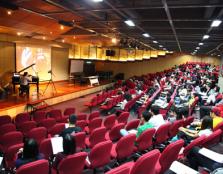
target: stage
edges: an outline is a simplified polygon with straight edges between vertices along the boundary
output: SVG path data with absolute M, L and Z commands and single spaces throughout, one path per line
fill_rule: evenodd
M 39 86 L 39 94 L 38 94 L 36 89 L 36 85 L 30 85 L 30 93 L 29 97 L 23 96 L 19 96 L 18 87 L 20 86 L 17 86 L 15 94 L 10 94 L 0 100 L 0 115 L 9 115 L 13 117 L 17 114 L 26 111 L 26 107 L 28 102 L 34 102 L 38 100 L 44 100 L 49 106 L 80 97 L 93 93 L 100 91 L 104 89 L 113 85 L 112 81 L 100 81 L 100 85 L 91 86 L 88 84 L 82 85 L 78 84 L 74 84 L 72 81 L 68 81 L 54 82 L 56 90 L 54 88 L 52 84 L 50 84 L 47 88 L 47 83 L 40 83 Z

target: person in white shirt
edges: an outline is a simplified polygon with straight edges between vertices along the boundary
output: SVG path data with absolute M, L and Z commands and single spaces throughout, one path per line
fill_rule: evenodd
M 153 116 L 152 117 L 149 121 L 149 123 L 151 123 L 154 127 L 156 130 L 162 125 L 165 124 L 165 120 L 163 118 L 162 114 L 159 114 L 159 109 L 161 109 L 157 106 L 153 106 L 151 109 L 151 112 Z

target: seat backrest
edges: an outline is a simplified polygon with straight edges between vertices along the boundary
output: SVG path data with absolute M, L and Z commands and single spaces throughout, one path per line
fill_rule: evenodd
M 112 142 L 110 141 L 107 141 L 99 143 L 93 147 L 89 155 L 89 158 L 91 165 L 92 168 L 96 168 L 101 167 L 109 163 L 110 162 L 111 154 L 110 156 L 112 146 Z
M 100 127 L 95 129 L 91 132 L 89 139 L 90 143 L 90 148 L 97 144 L 98 143 L 105 141 L 106 128 L 104 127 Z
M 131 166 L 129 166 L 129 163 L 126 163 L 122 165 L 111 170 L 105 173 L 108 174 L 129 174 L 130 172 Z
M 95 129 L 99 127 L 101 127 L 102 123 L 102 118 L 94 118 L 94 119 L 90 121 L 88 126 L 89 128 L 89 133 L 93 131 Z
M 78 121 L 83 120 L 85 120 L 86 122 L 87 118 L 87 114 L 83 113 L 79 113 L 78 115 L 77 113 L 77 119 Z
M 92 98 L 91 101 L 91 106 L 96 106 L 97 104 L 97 96 L 96 96 Z
M 51 139 L 49 138 L 45 139 L 40 143 L 40 145 L 39 149 L 40 153 L 44 154 L 44 158 L 48 160 L 52 157 L 53 153 L 51 142 Z
M 166 123 L 160 126 L 157 130 L 155 134 L 156 142 L 156 144 L 160 144 L 164 142 L 168 139 L 169 136 L 168 136 L 170 125 L 171 127 L 171 123 L 167 122 L 169 123 Z
M 95 118 L 101 117 L 100 116 L 100 112 L 98 111 L 93 111 L 93 112 L 89 114 L 88 119 L 90 121 L 94 119 Z
M 206 137 L 207 136 L 203 135 L 193 140 L 190 144 L 185 147 L 183 153 L 185 157 L 193 147 L 197 146 L 201 146 Z
M 174 137 L 178 132 L 179 127 L 181 127 L 181 123 L 182 125 L 181 120 L 177 120 L 175 121 L 174 122 L 170 127 L 169 131 L 169 135 L 170 137 Z
M 5 124 L 11 123 L 12 121 L 10 116 L 8 115 L 3 115 L 1 116 L 0 117 L 0 126 L 4 125 Z
M 19 113 L 21 114 L 17 114 L 15 118 L 15 122 L 16 126 L 18 126 L 22 123 L 28 121 L 30 121 L 30 117 L 29 113 Z
M 179 153 L 184 144 L 184 141 L 183 140 L 179 140 L 177 141 L 172 143 L 167 146 L 162 153 L 159 159 L 159 162 L 161 166 L 161 170 L 160 173 L 164 173 L 168 168 L 169 170 L 169 168 L 173 161 L 177 160 L 178 156 Z
M 122 112 L 118 117 L 117 119 L 118 123 L 122 123 L 126 124 L 128 120 L 130 113 L 128 112 Z
M 17 154 L 19 150 L 19 149 L 23 148 L 24 143 L 23 145 L 23 143 L 19 144 L 18 144 L 10 146 L 7 150 L 4 155 L 4 158 L 6 166 L 7 169 L 11 168 L 12 170 L 15 166 L 15 163 Z
M 16 131 L 16 128 L 14 124 L 12 123 L 7 123 L 9 124 L 5 124 L 1 126 L 0 127 L 0 136 L 2 136 L 7 133 L 9 132 Z
M 159 158 L 160 154 L 159 150 L 155 149 L 156 150 L 153 150 L 145 154 L 138 159 L 135 163 L 130 172 L 130 174 L 154 174 L 156 173 L 155 168 L 155 166 Z
M 34 111 L 33 120 L 36 121 L 38 123 L 43 120 L 46 119 L 46 112 L 44 111 L 36 111 L 35 113 Z
M 12 131 L 14 132 L 10 132 L 3 135 L 1 139 L 1 144 L 6 148 L 10 147 L 11 146 L 16 144 L 20 144 L 23 143 L 23 136 L 21 132 L 17 131 Z
M 123 159 L 130 156 L 133 152 L 134 148 L 134 143 L 136 139 L 136 135 L 134 134 L 131 134 L 127 135 L 121 138 L 117 143 L 116 147 L 117 159 Z
M 194 118 L 193 116 L 189 116 L 189 118 L 188 116 L 184 122 L 184 127 L 185 127 L 189 125 L 193 122 Z
M 135 119 L 127 123 L 125 130 L 126 128 L 126 130 L 137 129 L 138 125 L 139 127 L 140 121 L 139 119 Z
M 76 126 L 80 127 L 83 131 L 87 125 L 87 121 L 85 120 L 80 120 L 76 122 Z
M 58 170 L 60 174 L 81 174 L 84 168 L 85 162 L 87 155 L 87 153 L 85 152 L 81 152 L 71 155 L 68 156 L 61 161 L 58 167 Z
M 104 119 L 103 125 L 107 128 L 105 129 L 110 130 L 115 124 L 116 118 L 115 114 L 112 114 L 108 116 Z
M 153 142 L 153 137 L 156 131 L 155 129 L 151 128 L 152 129 L 148 129 L 142 132 L 142 134 L 138 137 L 136 141 L 137 145 L 139 151 L 142 151 L 147 149 L 151 147 Z
M 52 118 L 50 118 L 42 120 L 39 124 L 39 126 L 42 126 L 46 128 L 46 129 L 50 129 L 52 127 L 56 124 L 56 120 Z
M 16 172 L 16 174 L 41 174 L 39 173 L 44 174 L 48 174 L 49 172 L 49 162 L 46 160 L 36 160 L 38 161 L 31 162 L 20 167 Z
M 221 140 L 222 134 L 222 130 L 218 129 L 219 130 L 214 131 L 211 135 L 207 136 L 202 143 L 202 146 L 207 148 L 212 145 L 218 144 Z
M 18 128 L 25 136 L 31 129 L 32 131 L 32 129 L 37 127 L 37 125 L 35 121 L 27 121 L 22 123 L 21 123 Z
M 48 130 L 48 133 L 52 136 L 59 135 L 65 128 L 65 123 L 58 123 L 56 124 L 51 128 Z
M 85 132 L 79 132 L 74 134 L 76 145 L 77 152 L 78 151 L 86 148 L 85 142 L 86 134 Z
M 68 107 L 70 108 L 66 108 L 63 113 L 63 115 L 68 115 L 68 116 L 72 114 L 75 114 L 76 109 L 73 107 Z
M 36 140 L 39 145 L 47 136 L 47 129 L 44 127 L 36 127 L 38 128 L 33 128 L 32 130 L 27 133 L 27 138 L 32 138 Z
M 109 136 L 111 141 L 115 141 L 121 138 L 120 130 L 124 128 L 125 124 L 124 123 L 120 123 L 116 125 L 112 127 L 112 128 L 109 132 Z
M 62 116 L 62 111 L 59 109 L 54 109 L 48 112 L 49 117 L 56 119 L 63 117 Z

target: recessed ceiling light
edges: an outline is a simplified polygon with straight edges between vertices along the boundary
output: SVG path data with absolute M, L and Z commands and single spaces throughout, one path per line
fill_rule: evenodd
M 151 36 L 147 33 L 141 34 L 145 37 L 149 37 Z
M 160 45 L 158 46 L 161 48 L 164 46 Z
M 47 37 L 43 36 L 43 40 L 47 39 L 45 38 Z
M 8 10 L 7 13 L 8 15 L 12 15 L 12 11 Z
M 73 35 L 73 39 L 76 39 L 75 35 L 74 37 Z
M 217 27 L 223 22 L 220 20 L 214 20 L 211 25 L 211 27 Z
M 199 43 L 199 45 L 204 45 L 204 43 Z
M 63 30 L 64 28 L 63 24 L 62 26 L 61 24 L 60 29 Z
M 17 35 L 20 36 L 21 34 L 21 32 L 17 32 Z
M 52 35 L 53 33 L 51 30 L 50 34 Z
M 65 41 L 63 38 L 62 42 L 64 43 Z
M 218 56 L 220 57 L 222 55 L 219 54 Z
M 157 41 L 153 41 L 153 43 L 159 43 Z
M 207 39 L 211 36 L 208 35 L 205 35 L 204 34 L 203 39 Z
M 102 2 L 104 0 L 91 0 L 94 2 Z
M 126 20 L 125 23 L 129 26 L 135 26 L 135 23 L 131 20 Z
M 196 47 L 197 50 L 201 48 L 200 47 Z

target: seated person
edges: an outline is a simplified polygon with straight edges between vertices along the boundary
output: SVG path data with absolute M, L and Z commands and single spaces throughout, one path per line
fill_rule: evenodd
M 185 144 L 188 144 L 189 143 L 194 139 L 198 137 L 203 135 L 208 136 L 213 133 L 213 119 L 209 116 L 205 116 L 202 121 L 200 130 L 193 130 L 182 127 L 179 128 L 179 132 L 176 137 L 173 138 L 176 139 L 174 138 L 179 139 L 181 138 L 185 140 Z
M 29 82 L 33 80 L 31 78 L 28 73 L 29 72 L 24 72 L 23 76 L 20 77 L 20 95 L 22 95 L 25 91 L 27 95 L 28 93 L 29 95 Z
M 56 169 L 57 169 L 58 166 L 60 162 L 64 159 L 69 155 L 71 155 L 75 153 L 76 153 L 76 144 L 75 139 L 72 135 L 68 134 L 67 134 L 63 136 L 63 152 L 58 153 L 55 158 L 53 162 L 53 168 Z
M 43 154 L 40 154 L 39 151 L 37 142 L 33 139 L 26 139 L 24 143 L 24 147 L 23 148 L 19 150 L 18 154 L 18 158 L 17 158 L 15 163 L 16 169 L 17 169 L 23 165 L 27 164 L 28 163 L 33 162 L 37 160 L 43 159 L 44 158 Z
M 151 110 L 152 116 L 150 120 L 149 119 L 149 123 L 153 125 L 156 130 L 162 125 L 165 124 L 165 120 L 163 119 L 163 115 L 161 114 L 159 114 L 159 109 L 161 109 L 157 106 L 152 106 Z
M 68 123 L 69 124 L 67 128 L 66 128 L 61 132 L 60 136 L 64 137 L 66 134 L 71 134 L 79 132 L 83 131 L 82 130 L 81 128 L 75 125 L 77 120 L 77 119 L 76 115 L 73 114 L 69 116 Z
M 123 135 L 124 136 L 129 134 L 130 133 L 136 133 L 136 137 L 138 137 L 146 130 L 150 128 L 151 128 L 155 127 L 150 123 L 148 122 L 152 116 L 152 114 L 150 112 L 146 111 L 145 110 L 142 114 L 141 121 L 140 119 L 140 124 L 136 131 L 131 131 L 133 130 L 128 131 L 124 129 L 121 129 L 120 131 L 121 135 Z

